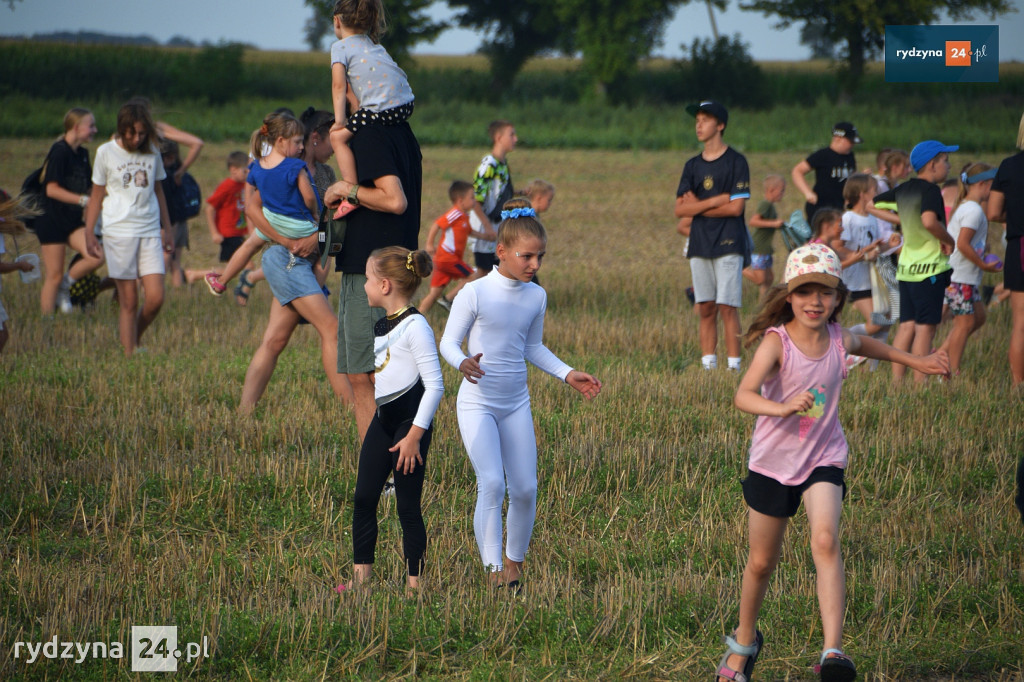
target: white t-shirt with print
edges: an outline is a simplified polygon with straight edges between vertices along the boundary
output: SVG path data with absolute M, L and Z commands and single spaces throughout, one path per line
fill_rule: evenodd
M 987 239 L 988 221 L 982 208 L 976 201 L 966 200 L 957 207 L 950 219 L 947 231 L 956 243 L 962 228 L 974 229 L 975 233 L 969 244 L 980 257 L 985 251 Z M 950 264 L 953 268 L 951 280 L 958 283 L 980 286 L 982 280 L 983 270 L 968 260 L 957 247 L 949 259 Z
M 93 166 L 92 184 L 105 186 L 106 192 L 102 207 L 102 232 L 103 236 L 128 237 L 160 237 L 160 208 L 155 192 L 156 184 L 167 176 L 159 153 L 128 152 L 115 141 L 109 141 L 98 148 Z

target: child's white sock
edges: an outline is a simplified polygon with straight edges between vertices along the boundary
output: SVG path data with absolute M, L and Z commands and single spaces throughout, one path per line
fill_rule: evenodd
M 713 354 L 702 356 L 701 361 L 703 369 L 710 370 L 717 369 L 717 356 Z
M 741 357 L 728 357 L 727 362 L 728 362 L 727 366 L 728 370 L 739 371 L 741 367 Z
M 72 278 L 69 273 L 65 273 L 61 281 L 59 289 L 67 291 L 75 283 L 76 279 Z

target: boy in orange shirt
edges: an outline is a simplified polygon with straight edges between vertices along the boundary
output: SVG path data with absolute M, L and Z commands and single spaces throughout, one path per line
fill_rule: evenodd
M 426 240 L 425 249 L 433 258 L 434 268 L 428 294 L 423 298 L 418 307 L 419 311 L 424 314 L 437 302 L 448 311 L 451 307 L 451 298 L 441 297 L 445 287 L 453 280 L 459 280 L 451 292 L 452 299 L 466 282 L 466 278 L 473 272 L 473 268 L 464 262 L 463 255 L 469 234 L 481 238 L 489 238 L 486 234 L 472 229 L 469 222 L 468 214 L 476 204 L 473 184 L 456 179 L 449 188 L 449 197 L 452 202 L 452 208 L 432 224 Z M 440 235 L 439 243 L 435 246 L 435 240 Z

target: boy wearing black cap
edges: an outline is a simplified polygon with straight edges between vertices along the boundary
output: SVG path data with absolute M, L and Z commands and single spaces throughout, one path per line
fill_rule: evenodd
M 926 140 L 915 146 L 910 155 L 910 162 L 918 176 L 874 198 L 876 202 L 896 202 L 904 239 L 897 270 L 900 298 L 900 323 L 892 344 L 894 348 L 910 352 L 928 354 L 941 316 L 945 289 L 950 284 L 951 270 L 948 257 L 956 246 L 946 229 L 944 204 L 939 186 L 947 177 L 950 167 L 948 154 L 958 150 L 958 146 L 947 146 L 936 140 Z M 901 380 L 906 368 L 896 369 L 894 364 L 894 379 Z M 915 380 L 920 384 L 927 376 L 915 371 Z
M 805 211 L 809 223 L 812 219 L 814 212 L 821 208 L 829 207 L 842 210 L 844 206 L 842 191 L 845 180 L 851 175 L 857 172 L 853 146 L 862 142 L 853 123 L 843 121 L 835 124 L 832 130 L 832 138 L 829 146 L 818 150 L 796 165 L 792 170 L 791 174 L 794 185 L 806 198 Z M 813 170 L 815 174 L 815 182 L 813 190 L 808 186 L 805 175 Z
M 678 186 L 675 213 L 676 218 L 692 218 L 687 254 L 690 263 L 695 299 L 700 320 L 699 326 L 702 366 L 706 369 L 717 369 L 717 319 L 722 317 L 729 369 L 739 371 L 741 358 L 739 309 L 742 302 L 742 268 L 750 262 L 749 239 L 744 221 L 745 201 L 750 197 L 748 164 L 744 157 L 723 142 L 723 133 L 729 117 L 725 107 L 716 102 L 705 101 L 686 108 L 687 112 L 696 117 L 696 137 L 704 146 L 703 152 L 687 161 Z

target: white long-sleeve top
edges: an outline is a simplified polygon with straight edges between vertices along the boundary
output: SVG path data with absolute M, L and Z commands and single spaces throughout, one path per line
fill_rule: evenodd
M 444 393 L 443 381 L 433 331 L 423 314 L 416 313 L 407 316 L 387 333 L 376 337 L 374 341 L 375 359 L 375 401 L 378 406 L 388 403 L 404 394 L 422 378 L 425 391 L 420 401 L 413 424 L 424 429 L 428 429 Z
M 493 395 L 512 394 L 526 387 L 526 360 L 563 381 L 572 369 L 543 345 L 543 326 L 546 309 L 546 292 L 540 286 L 505 277 L 495 268 L 490 274 L 465 286 L 455 298 L 440 344 L 441 353 L 449 364 L 458 369 L 466 358 L 481 353 L 480 365 L 485 375 L 478 380 L 479 391 Z M 468 357 L 462 350 L 462 342 L 468 336 Z

